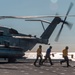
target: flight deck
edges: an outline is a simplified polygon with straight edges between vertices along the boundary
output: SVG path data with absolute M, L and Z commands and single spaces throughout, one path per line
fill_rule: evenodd
M 65 63 L 62 65 L 61 66 L 59 62 L 54 62 L 54 65 L 51 66 L 49 63 L 45 63 L 41 66 L 35 66 L 33 64 L 34 60 L 25 60 L 19 61 L 19 60 L 15 63 L 6 63 L 8 62 L 1 60 L 3 61 L 0 60 L 1 61 L 0 64 L 0 75 L 75 75 L 75 62 L 74 61 L 70 61 L 70 63 L 71 67 L 66 67 L 66 64 Z M 38 63 L 36 64 L 38 65 Z

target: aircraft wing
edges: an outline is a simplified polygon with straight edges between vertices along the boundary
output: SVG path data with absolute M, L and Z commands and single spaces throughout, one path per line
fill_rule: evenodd
M 57 17 L 65 17 L 67 15 L 49 15 L 51 16 L 47 15 L 49 16 L 45 15 L 43 16 L 0 16 L 0 19 L 12 18 L 13 19 L 24 19 L 37 18 L 44 18 Z M 75 17 L 75 15 L 68 15 L 68 17 Z

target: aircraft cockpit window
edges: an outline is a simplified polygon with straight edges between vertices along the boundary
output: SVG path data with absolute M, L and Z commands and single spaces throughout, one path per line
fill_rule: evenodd
M 14 29 L 10 28 L 12 29 L 9 29 L 9 33 L 12 34 L 18 34 L 18 31 Z

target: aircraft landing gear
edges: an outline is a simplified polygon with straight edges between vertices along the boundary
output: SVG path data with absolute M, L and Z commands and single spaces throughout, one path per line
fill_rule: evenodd
M 8 58 L 8 62 L 11 63 L 12 63 L 16 62 L 16 58 Z

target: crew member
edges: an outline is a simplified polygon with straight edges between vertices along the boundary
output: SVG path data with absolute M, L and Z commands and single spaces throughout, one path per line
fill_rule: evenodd
M 64 60 L 60 61 L 60 65 L 61 64 L 64 62 L 68 63 L 67 64 L 67 67 L 71 66 L 69 64 L 68 53 L 68 51 L 69 47 L 67 45 L 64 50 L 62 50 Z
M 51 60 L 50 54 L 51 52 L 52 46 L 51 46 L 47 49 L 45 58 L 42 62 L 43 65 L 43 61 L 44 63 L 47 59 L 48 58 L 51 65 L 53 65 L 52 61 Z
M 40 44 L 39 47 L 37 50 L 37 56 L 35 61 L 34 64 L 36 66 L 37 61 L 40 57 L 39 64 L 40 65 L 41 65 L 42 57 L 42 46 Z

